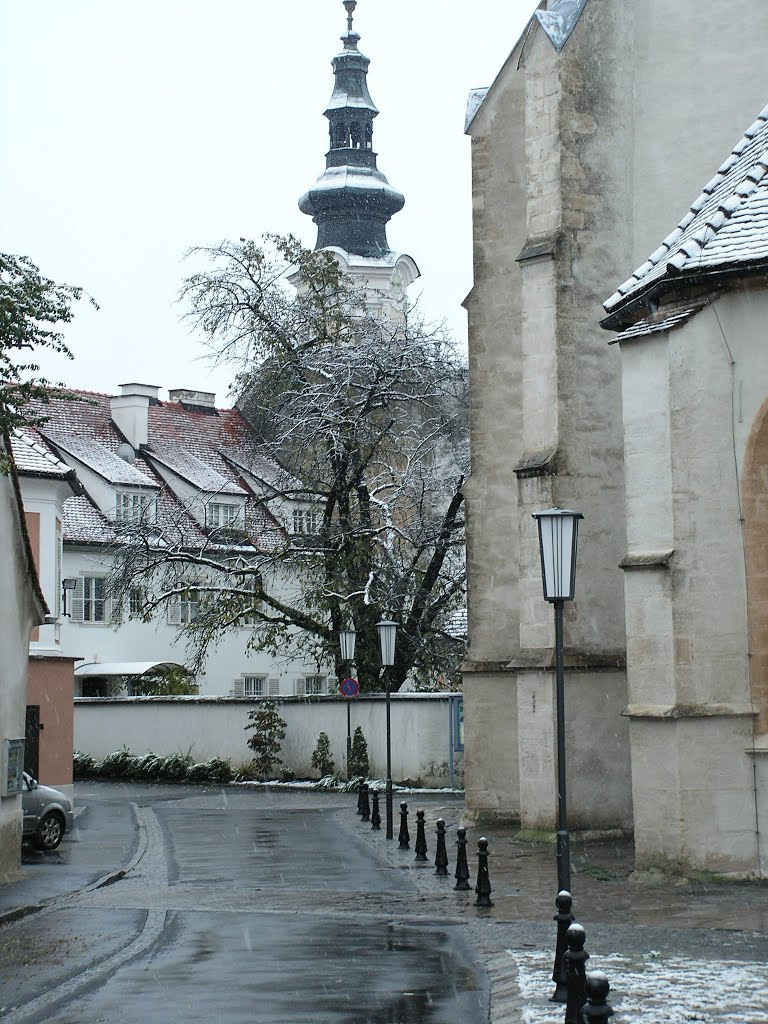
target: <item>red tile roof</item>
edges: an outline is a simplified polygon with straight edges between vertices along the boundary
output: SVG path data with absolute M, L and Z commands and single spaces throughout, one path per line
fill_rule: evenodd
M 279 479 L 284 472 L 266 457 L 250 427 L 236 409 L 203 410 L 168 401 L 150 402 L 148 413 L 148 442 L 129 463 L 117 451 L 127 441 L 111 419 L 110 395 L 73 391 L 82 401 L 54 397 L 49 404 L 39 409 L 49 420 L 35 432 L 35 458 L 51 465 L 65 466 L 68 459 L 86 466 L 117 488 L 157 488 L 158 494 L 157 524 L 169 541 L 182 540 L 185 545 L 215 545 L 215 535 L 209 536 L 166 482 L 168 475 L 161 472 L 165 467 L 189 483 L 207 500 L 219 495 L 237 497 L 246 502 L 244 547 L 273 548 L 281 529 L 240 474 L 251 467 L 258 478 Z M 65 541 L 72 543 L 113 543 L 117 538 L 115 526 L 88 495 L 66 500 L 64 521 Z

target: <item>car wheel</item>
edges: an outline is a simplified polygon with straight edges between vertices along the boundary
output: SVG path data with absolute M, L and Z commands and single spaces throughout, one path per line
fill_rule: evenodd
M 55 850 L 61 842 L 65 831 L 65 823 L 63 817 L 58 813 L 52 810 L 39 823 L 34 838 L 34 844 L 39 850 L 46 851 Z

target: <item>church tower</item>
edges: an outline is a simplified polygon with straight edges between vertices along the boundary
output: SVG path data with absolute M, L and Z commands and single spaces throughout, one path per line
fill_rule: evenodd
M 373 122 L 378 113 L 368 90 L 367 73 L 370 60 L 358 50 L 359 34 L 352 29 L 356 0 L 343 0 L 347 15 L 347 30 L 341 37 L 344 49 L 332 59 L 335 81 L 332 95 L 324 113 L 329 122 L 329 149 L 326 155 L 326 168 L 313 185 L 299 200 L 299 209 L 314 219 L 318 229 L 315 250 L 333 250 L 344 270 L 367 292 L 370 304 L 404 307 L 406 288 L 421 275 L 412 257 L 391 251 L 386 234 L 386 224 L 404 205 L 404 196 L 391 186 L 377 166 L 377 155 L 373 149 Z

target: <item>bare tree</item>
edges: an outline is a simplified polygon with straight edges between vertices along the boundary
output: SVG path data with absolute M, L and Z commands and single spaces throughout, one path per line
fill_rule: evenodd
M 186 630 L 198 656 L 245 618 L 252 626 L 252 646 L 281 653 L 312 655 L 319 663 L 338 662 L 338 629 L 353 626 L 358 635 L 356 660 L 363 689 L 379 688 L 377 621 L 390 614 L 400 625 L 391 685 L 397 691 L 409 674 L 422 680 L 450 680 L 463 653 L 463 641 L 445 627 L 452 611 L 463 604 L 465 583 L 462 485 L 467 467 L 466 366 L 441 332 L 427 331 L 411 311 L 372 313 L 364 295 L 345 279 L 331 253 L 304 250 L 294 238 L 270 238 L 264 247 L 244 240 L 203 251 L 211 266 L 187 280 L 182 293 L 194 324 L 203 330 L 216 357 L 235 366 L 239 407 L 255 433 L 264 465 L 246 467 L 262 486 L 249 504 L 251 521 L 272 522 L 252 553 L 226 546 L 226 538 L 212 533 L 201 546 L 166 528 L 160 544 L 156 527 L 121 548 L 115 584 L 124 591 L 142 578 L 149 595 L 145 613 L 183 595 L 193 570 L 198 613 Z M 295 291 L 286 285 L 286 273 L 300 285 Z

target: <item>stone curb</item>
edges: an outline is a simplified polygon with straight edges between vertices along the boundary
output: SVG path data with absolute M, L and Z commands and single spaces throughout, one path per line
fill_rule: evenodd
M 0 913 L 0 929 L 5 925 L 46 910 L 50 910 L 82 894 L 103 888 L 123 879 L 132 870 L 136 867 L 146 851 L 147 845 L 146 829 L 138 814 L 138 805 L 132 801 L 130 805 L 139 836 L 137 849 L 127 865 L 121 868 L 111 870 L 87 885 L 52 897 L 37 904 L 22 905 Z

